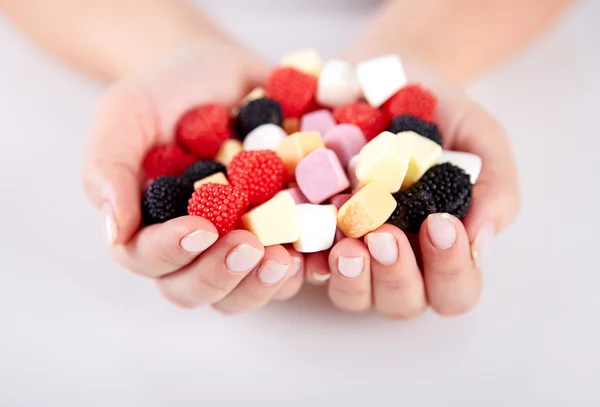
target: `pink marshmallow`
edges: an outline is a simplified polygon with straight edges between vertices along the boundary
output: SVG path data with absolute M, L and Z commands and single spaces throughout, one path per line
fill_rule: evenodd
M 350 183 L 339 160 L 334 152 L 324 148 L 320 148 L 310 153 L 299 162 L 296 168 L 295 175 L 298 186 L 310 203 L 319 204 L 350 187 Z
M 361 129 L 355 125 L 349 124 L 341 124 L 334 127 L 324 135 L 324 140 L 326 148 L 330 149 L 336 153 L 343 166 L 346 167 L 353 156 L 357 155 L 366 144 L 367 141 Z
M 305 114 L 301 119 L 300 131 L 304 132 L 311 131 L 317 131 L 323 136 L 333 128 L 336 126 L 336 122 L 332 114 L 329 110 L 324 109 Z
M 308 199 L 306 197 L 299 188 L 295 187 L 293 188 L 286 189 L 280 192 L 288 192 L 292 197 L 295 202 L 295 204 L 304 204 L 309 203 Z

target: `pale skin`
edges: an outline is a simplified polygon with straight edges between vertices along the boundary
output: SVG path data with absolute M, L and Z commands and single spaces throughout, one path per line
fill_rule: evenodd
M 409 79 L 422 82 L 438 95 L 440 103 L 436 120 L 444 135 L 444 148 L 473 152 L 483 157 L 484 166 L 473 192 L 473 204 L 464 222 L 443 214 L 429 217 L 418 235 L 411 237 L 387 224 L 362 239 L 343 239 L 328 252 L 303 256 L 287 246 L 263 247 L 251 233 L 237 230 L 217 239 L 215 227 L 203 218 L 187 216 L 149 227 L 140 227 L 140 205 L 143 177 L 140 164 L 146 151 L 155 144 L 172 140 L 174 123 L 186 109 L 198 103 L 213 101 L 232 106 L 252 87 L 263 82 L 271 67 L 253 52 L 234 41 L 207 17 L 184 0 L 47 0 L 0 0 L 0 8 L 27 36 L 51 52 L 90 75 L 111 83 L 99 104 L 86 151 L 83 184 L 90 202 L 99 210 L 110 251 L 118 262 L 132 271 L 155 281 L 160 292 L 169 300 L 185 309 L 209 305 L 226 314 L 234 314 L 262 307 L 270 301 L 288 299 L 297 294 L 304 282 L 327 285 L 331 302 L 344 311 L 358 312 L 374 309 L 386 318 L 403 320 L 416 317 L 429 307 L 442 315 L 460 315 L 472 309 L 481 297 L 483 258 L 492 238 L 510 224 L 518 213 L 520 201 L 517 171 L 507 136 L 498 122 L 462 92 L 460 85 L 518 51 L 554 21 L 571 1 L 565 0 L 451 0 L 390 1 L 384 4 L 353 44 L 339 55 L 353 62 L 384 53 L 397 53 L 405 58 Z M 268 278 L 274 266 L 288 270 L 278 282 Z M 348 278 L 348 265 L 353 265 L 353 278 Z

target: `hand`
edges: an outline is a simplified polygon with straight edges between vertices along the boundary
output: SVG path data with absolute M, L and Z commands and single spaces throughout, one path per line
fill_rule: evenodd
M 118 262 L 132 271 L 155 280 L 161 293 L 172 302 L 183 307 L 193 307 L 208 304 L 225 313 L 235 313 L 262 306 L 272 299 L 286 299 L 299 292 L 303 278 L 303 258 L 297 252 L 278 246 L 264 248 L 255 236 L 246 231 L 234 231 L 217 240 L 216 229 L 210 222 L 200 217 L 186 216 L 157 225 L 141 228 L 141 195 L 143 179 L 141 164 L 147 150 L 153 146 L 171 140 L 175 123 L 183 112 L 194 105 L 205 102 L 215 102 L 231 106 L 255 85 L 263 83 L 269 68 L 256 57 L 234 45 L 222 42 L 203 41 L 189 46 L 163 59 L 161 63 L 116 83 L 103 96 L 85 155 L 83 174 L 83 185 L 87 196 L 100 212 L 111 252 Z
M 418 236 L 409 237 L 396 227 L 385 225 L 364 237 L 364 241 L 347 238 L 337 243 L 329 253 L 319 253 L 306 256 L 306 280 L 319 285 L 330 276 L 328 290 L 331 301 L 341 309 L 349 311 L 363 311 L 374 307 L 381 314 L 392 319 L 407 319 L 419 315 L 429 305 L 440 315 L 459 315 L 475 307 L 482 292 L 482 261 L 494 235 L 512 222 L 518 212 L 520 203 L 517 169 L 513 160 L 507 136 L 499 123 L 457 88 L 442 79 L 427 68 L 410 62 L 406 67 L 411 82 L 421 82 L 439 97 L 437 122 L 444 136 L 444 148 L 478 154 L 483 160 L 482 172 L 473 190 L 473 203 L 463 222 L 449 215 L 432 215 L 423 223 Z

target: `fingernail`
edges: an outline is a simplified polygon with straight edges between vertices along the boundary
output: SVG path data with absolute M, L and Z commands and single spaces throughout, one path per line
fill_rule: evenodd
M 255 267 L 262 258 L 265 252 L 256 249 L 248 244 L 241 244 L 232 250 L 228 255 L 226 261 L 226 266 L 230 271 L 238 273 L 249 271 Z
M 446 214 L 434 214 L 429 216 L 427 223 L 427 226 L 430 239 L 434 247 L 440 250 L 448 250 L 455 244 L 457 237 L 457 232 L 450 215 Z
M 117 231 L 117 227 L 113 207 L 109 202 L 105 202 L 101 207 L 102 227 L 103 234 L 105 238 L 109 245 L 113 245 L 116 239 Z
M 363 257 L 359 257 L 349 258 L 340 256 L 338 260 L 338 269 L 341 274 L 345 277 L 350 278 L 354 278 L 358 276 L 362 273 L 364 266 L 364 261 Z
M 370 233 L 366 239 L 368 248 L 373 258 L 383 265 L 390 265 L 395 263 L 398 259 L 398 245 L 393 235 L 386 233 Z
M 204 252 L 207 249 L 214 243 L 218 240 L 218 234 L 206 231 L 207 230 L 198 230 L 194 232 L 189 234 L 183 238 L 180 242 L 181 248 L 187 252 L 196 254 Z
M 300 258 L 296 257 L 292 257 L 293 263 L 293 267 L 292 271 L 291 276 L 295 276 L 299 273 L 301 265 L 301 261 Z
M 480 268 L 483 264 L 484 257 L 489 250 L 494 238 L 495 230 L 493 223 L 489 222 L 482 226 L 476 236 L 471 249 L 473 258 L 475 262 L 476 267 Z
M 259 271 L 259 277 L 262 282 L 267 285 L 271 285 L 277 283 L 282 280 L 288 271 L 289 265 L 285 264 L 281 264 L 276 262 L 272 260 L 268 260 L 264 264 Z
M 315 281 L 325 282 L 331 278 L 331 273 L 322 274 L 318 273 L 313 273 L 312 276 Z

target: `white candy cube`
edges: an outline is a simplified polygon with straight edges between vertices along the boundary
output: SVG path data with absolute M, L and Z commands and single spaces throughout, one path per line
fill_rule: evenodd
M 453 151 L 444 150 L 438 160 L 438 164 L 446 163 L 450 163 L 463 169 L 466 173 L 470 175 L 471 181 L 474 185 L 479 177 L 482 165 L 482 159 L 478 156 L 472 153 Z
M 284 129 L 274 124 L 264 124 L 251 131 L 244 140 L 243 145 L 244 150 L 275 150 L 282 140 L 286 138 L 287 134 Z
M 337 208 L 333 205 L 300 204 L 296 206 L 300 221 L 300 230 L 299 239 L 293 243 L 294 249 L 301 253 L 312 253 L 326 250 L 332 247 L 334 242 L 337 226 Z
M 365 98 L 370 105 L 378 108 L 399 90 L 406 85 L 408 81 L 402 63 L 399 57 L 393 55 L 389 55 L 362 62 L 356 66 L 356 72 L 358 80 Z
M 280 61 L 281 66 L 291 67 L 310 75 L 319 76 L 323 68 L 323 63 L 322 59 L 317 51 L 313 49 L 302 49 L 285 55 Z
M 340 59 L 334 59 L 327 62 L 324 67 L 319 78 L 316 96 L 316 99 L 319 104 L 329 107 L 337 107 L 354 102 L 360 98 L 361 94 L 361 90 L 356 76 L 356 72 L 353 66 L 347 62 Z

